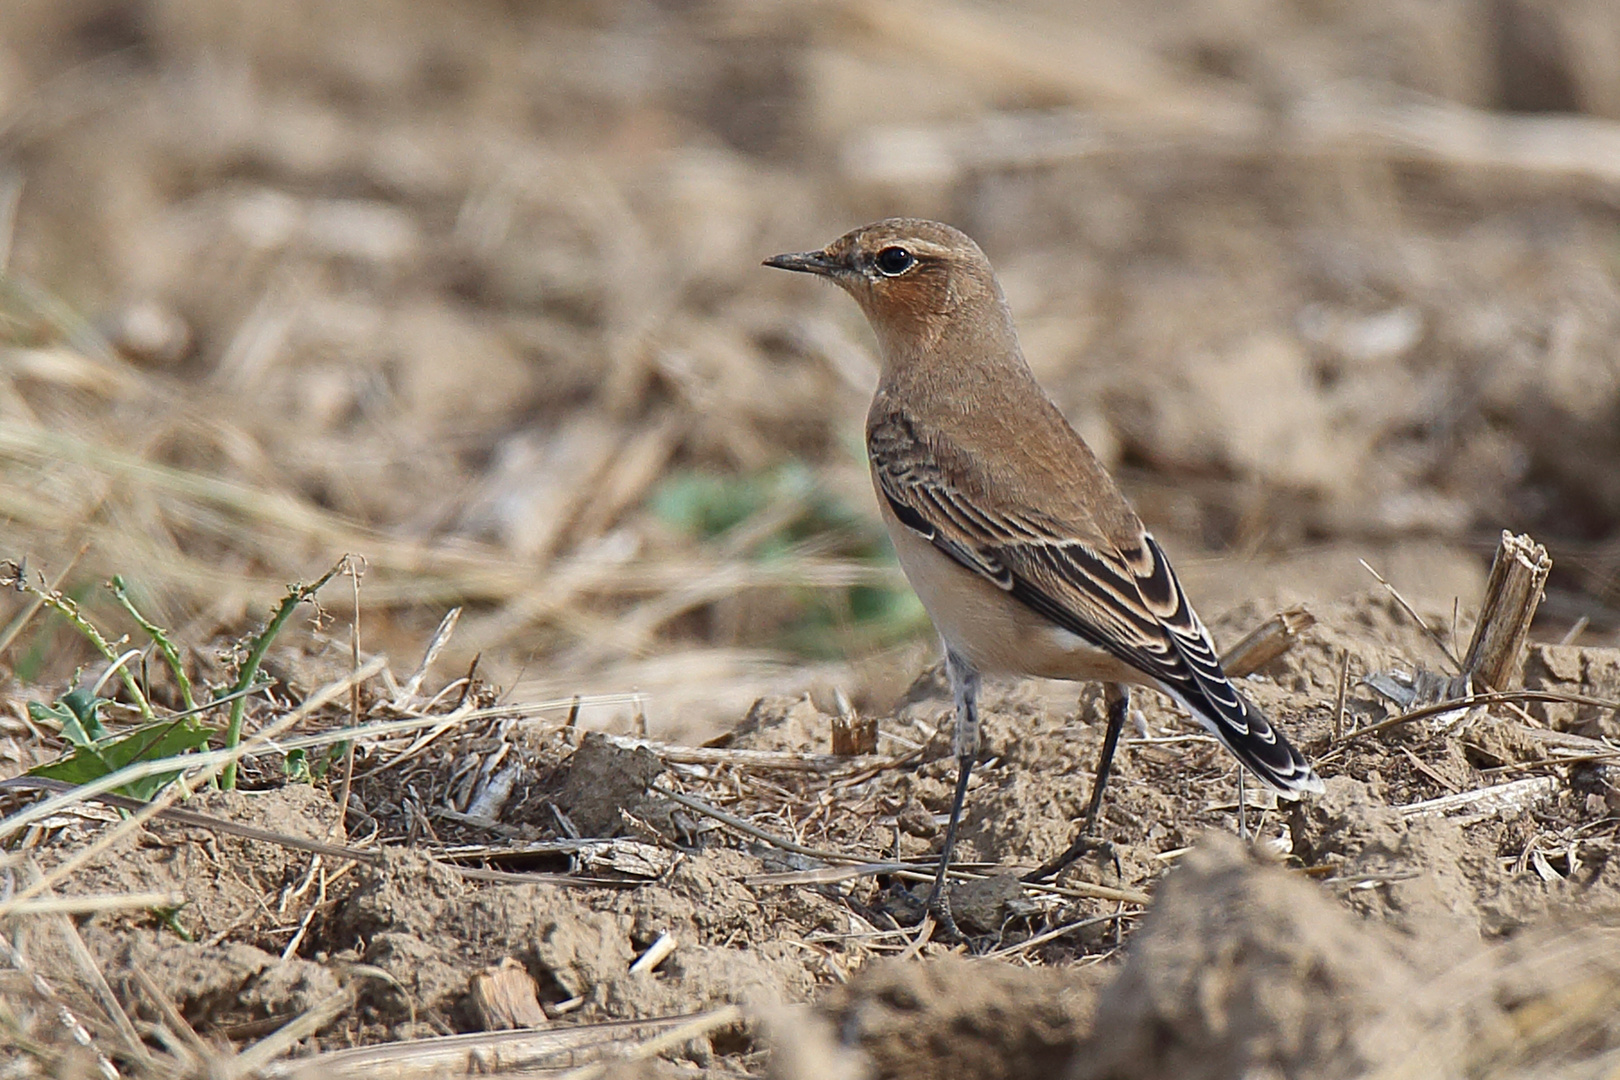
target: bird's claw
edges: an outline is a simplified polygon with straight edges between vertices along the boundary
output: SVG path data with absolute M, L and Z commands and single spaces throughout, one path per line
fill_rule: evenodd
M 1024 875 L 1020 880 L 1027 883 L 1039 883 L 1054 877 L 1073 863 L 1086 856 L 1095 852 L 1112 850 L 1112 842 L 1101 836 L 1083 834 L 1078 836 L 1063 854 L 1038 868 Z
M 947 887 L 931 894 L 926 904 L 926 912 L 933 917 L 936 927 L 933 939 L 949 942 L 961 941 L 965 938 L 956 923 L 951 910 Z

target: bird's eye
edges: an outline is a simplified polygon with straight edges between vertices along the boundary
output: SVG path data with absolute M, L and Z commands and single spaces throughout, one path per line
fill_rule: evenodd
M 903 247 L 893 246 L 882 249 L 876 256 L 875 263 L 880 272 L 888 276 L 897 276 L 904 273 L 916 264 L 916 258 Z

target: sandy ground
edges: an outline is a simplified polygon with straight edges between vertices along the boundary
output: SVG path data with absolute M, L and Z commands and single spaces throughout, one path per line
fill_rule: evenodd
M 951 771 L 948 736 L 934 732 L 949 710 L 936 679 L 880 723 L 884 745 L 924 744 L 916 756 L 853 757 L 824 773 L 804 771 L 826 753 L 834 720 L 807 699 L 768 699 L 711 752 L 716 764 L 682 764 L 682 750 L 631 749 L 597 735 L 509 719 L 445 736 L 408 763 L 363 754 L 354 805 L 393 816 L 367 822 L 396 841 L 380 863 L 311 861 L 311 855 L 168 824 L 96 860 L 73 878 L 73 893 L 181 892 L 188 900 L 170 928 L 150 918 L 96 916 L 78 929 L 96 962 L 143 1016 L 151 1013 L 136 969 L 200 1034 L 246 1041 L 261 1036 L 349 985 L 354 996 L 304 1049 L 341 1049 L 480 1030 L 491 1025 L 473 986 L 504 963 L 523 973 L 521 1000 L 539 1006 L 549 1027 L 666 1017 L 739 1003 L 748 1023 L 693 1042 L 649 1075 L 1227 1077 L 1264 1076 L 1605 1076 L 1620 1053 L 1620 942 L 1612 926 L 1620 891 L 1612 712 L 1534 705 L 1527 719 L 1456 713 L 1357 738 L 1353 733 L 1394 711 L 1357 680 L 1333 735 L 1340 656 L 1358 672 L 1412 669 L 1405 659 L 1434 649 L 1387 597 L 1368 595 L 1325 607 L 1305 643 L 1250 678 L 1245 687 L 1319 762 L 1327 793 L 1312 802 L 1251 812 L 1252 846 L 1235 838 L 1234 766 L 1209 739 L 1151 695 L 1142 695 L 1142 731 L 1128 735 L 1104 815 L 1110 847 L 1059 878 L 1057 890 L 1022 889 L 1006 875 L 956 885 L 956 911 L 969 940 L 908 951 L 918 910 L 893 861 L 924 857 L 936 847 Z M 993 875 L 1017 873 L 1055 854 L 1067 843 L 1100 739 L 1099 704 L 1030 685 L 995 687 L 988 695 L 986 757 L 971 793 L 961 853 L 967 866 Z M 198 798 L 193 809 L 310 840 L 341 840 L 331 791 L 303 784 Z M 1612 649 L 1536 645 L 1528 686 L 1620 696 L 1620 660 Z M 469 774 L 489 774 L 491 760 L 522 761 L 521 787 L 497 822 L 435 814 Z M 838 863 L 781 849 L 647 791 L 648 783 L 682 792 L 806 849 L 891 864 L 809 882 L 778 883 Z M 62 939 L 41 923 L 18 940 L 41 971 L 72 970 Z M 449 867 L 477 863 L 511 872 L 577 875 L 517 884 L 466 881 Z M 82 847 L 103 825 L 77 824 L 41 852 L 46 865 Z M 632 966 L 664 934 L 677 948 L 650 972 Z M 564 818 L 595 846 L 547 844 Z
M 1617 1058 L 1615 713 L 1593 705 L 1536 702 L 1347 735 L 1400 711 L 1363 680 L 1378 673 L 1450 672 L 1440 649 L 1363 569 L 1383 573 L 1454 652 L 1463 648 L 1500 530 L 1531 531 L 1555 561 L 1523 674 L 1528 688 L 1620 699 L 1620 275 L 1618 14 L 1602 0 L 1112 2 L 530 5 L 426 0 L 265 5 L 194 0 L 15 0 L 0 7 L 0 554 L 61 585 L 110 636 L 146 640 L 101 585 L 114 573 L 176 642 L 198 686 L 227 685 L 268 603 L 350 552 L 366 560 L 357 593 L 340 578 L 272 649 L 248 730 L 272 723 L 352 664 L 390 658 L 354 703 L 321 707 L 293 734 L 416 716 L 428 726 L 359 742 L 352 785 L 290 782 L 275 755 L 248 764 L 245 792 L 199 794 L 193 810 L 278 833 L 281 843 L 161 821 L 61 881 L 63 895 L 178 893 L 179 909 L 74 918 L 14 916 L 0 973 L 0 1059 L 12 1075 L 95 1074 L 50 994 L 128 1075 L 194 1072 L 248 1048 L 356 1052 L 500 1026 L 491 979 L 558 1040 L 477 1059 L 561 1071 L 668 1034 L 652 1020 L 741 1006 L 621 1076 L 1609 1077 Z M 1308 603 L 1317 626 L 1245 687 L 1319 763 L 1329 790 L 1309 805 L 1260 807 L 1252 851 L 1235 841 L 1235 766 L 1161 699 L 1143 694 L 1105 810 L 1110 848 L 1043 890 L 1006 879 L 1063 848 L 1084 802 L 1100 737 L 1095 687 L 994 685 L 961 849 L 968 942 L 908 944 L 916 904 L 899 864 L 936 850 L 952 765 L 927 626 L 880 536 L 858 438 L 875 371 L 870 335 L 845 297 L 757 265 L 892 212 L 944 217 L 975 235 L 997 265 L 1035 371 L 1128 490 L 1224 645 L 1288 604 Z M 28 712 L 107 669 L 77 632 L 8 593 L 0 621 L 0 777 L 57 757 L 62 732 Z M 105 837 L 115 812 L 90 808 L 8 834 L 7 891 Z M 880 729 L 875 755 L 828 759 L 840 694 Z M 180 699 L 150 650 L 141 675 L 160 710 Z M 425 644 L 452 607 L 460 622 L 428 665 Z M 647 789 L 649 782 L 732 816 L 753 832 Z M 631 968 L 665 934 L 676 948 L 650 970 Z

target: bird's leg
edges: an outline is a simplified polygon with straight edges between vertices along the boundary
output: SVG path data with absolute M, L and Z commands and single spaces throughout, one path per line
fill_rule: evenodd
M 1107 725 L 1104 742 L 1085 816 L 1074 840 L 1065 852 L 1036 870 L 1024 876 L 1025 881 L 1041 881 L 1054 875 L 1090 851 L 1102 846 L 1102 842 L 1093 833 L 1100 811 L 1103 793 L 1108 779 L 1120 736 L 1130 708 L 1130 691 L 1126 684 L 1112 683 L 1105 686 L 1105 698 L 1107 709 Z
M 947 647 L 946 666 L 953 692 L 955 711 L 953 747 L 957 762 L 957 781 L 935 879 L 927 900 L 927 908 L 943 931 L 951 937 L 962 937 L 951 915 L 946 877 L 965 801 L 969 778 L 979 748 L 979 721 L 976 702 L 980 679 L 978 671 Z
M 1247 842 L 1249 838 L 1246 815 L 1245 769 L 1240 764 L 1237 776 L 1237 796 L 1238 800 L 1237 819 L 1240 840 Z

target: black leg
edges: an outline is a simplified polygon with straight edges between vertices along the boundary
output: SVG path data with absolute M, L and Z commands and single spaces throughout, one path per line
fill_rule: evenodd
M 1105 689 L 1107 709 L 1107 725 L 1104 742 L 1084 820 L 1074 840 L 1064 853 L 1023 877 L 1024 881 L 1041 881 L 1054 875 L 1090 851 L 1102 846 L 1102 841 L 1094 835 L 1104 792 L 1123 727 L 1130 709 L 1130 690 L 1126 684 L 1109 684 Z
M 969 778 L 978 751 L 979 729 L 976 702 L 980 679 L 978 672 L 947 647 L 946 664 L 952 687 L 955 706 L 953 746 L 957 760 L 957 781 L 935 879 L 927 900 L 927 909 L 947 936 L 961 937 L 950 910 L 947 874 L 965 801 Z
M 1237 796 L 1238 800 L 1237 819 L 1240 839 L 1247 842 L 1249 838 L 1246 815 L 1246 797 L 1245 768 L 1240 764 L 1237 777 Z

